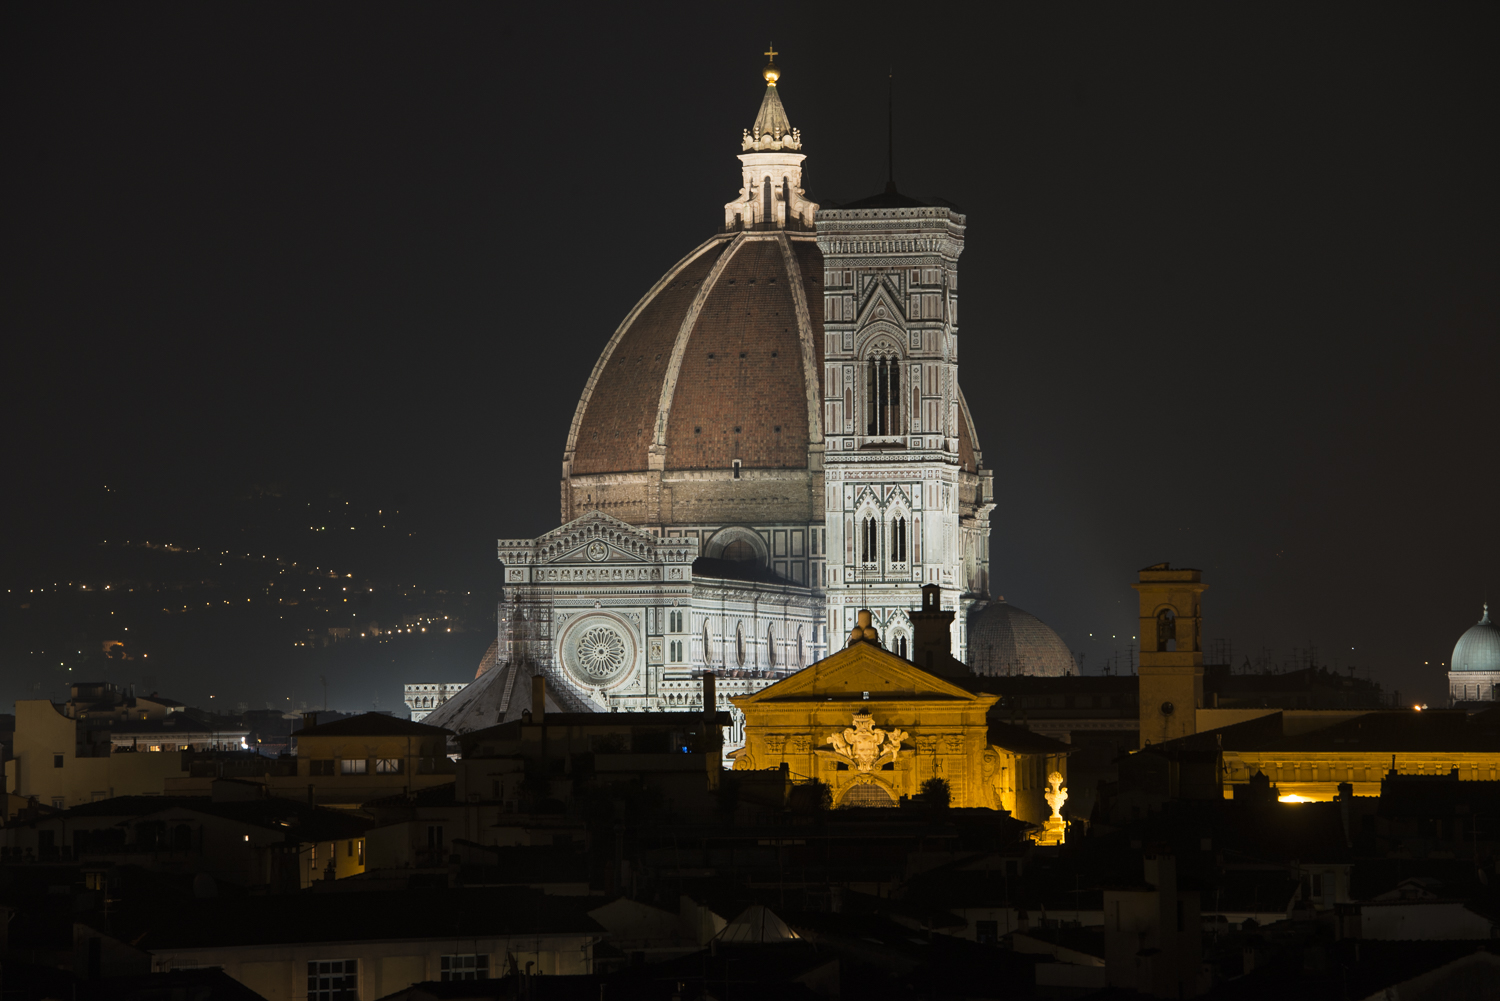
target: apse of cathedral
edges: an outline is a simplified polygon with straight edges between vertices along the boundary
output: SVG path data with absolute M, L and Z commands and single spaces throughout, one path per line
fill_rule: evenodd
M 987 603 L 989 519 L 994 490 L 958 380 L 959 260 L 965 241 L 966 217 L 947 204 L 905 196 L 894 189 L 836 208 L 809 200 L 802 179 L 807 150 L 782 101 L 773 52 L 758 113 L 738 144 L 743 187 L 723 208 L 723 227 L 671 267 L 624 318 L 600 352 L 568 430 L 561 472 L 561 526 L 538 538 L 499 541 L 505 597 L 500 613 L 499 676 L 486 680 L 485 722 L 517 717 L 529 699 L 520 677 L 545 674 L 554 711 L 644 711 L 701 709 L 701 673 L 716 672 L 723 707 L 778 681 L 836 650 L 857 609 L 868 608 L 888 651 L 909 656 L 922 585 L 935 585 L 952 617 L 951 651 L 965 660 L 970 612 Z M 435 713 L 433 720 L 453 726 L 479 691 Z

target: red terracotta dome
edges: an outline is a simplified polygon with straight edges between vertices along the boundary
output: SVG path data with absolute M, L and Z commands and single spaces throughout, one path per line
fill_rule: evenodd
M 809 520 L 820 520 L 821 422 L 823 363 L 823 261 L 813 233 L 793 230 L 746 231 L 723 233 L 705 242 L 672 268 L 629 313 L 605 348 L 582 394 L 569 435 L 563 465 L 563 520 L 600 508 L 634 524 L 743 522 L 757 517 L 760 505 L 805 506 Z M 959 447 L 964 468 L 976 469 L 972 423 L 965 403 L 961 407 Z M 733 496 L 714 497 L 702 489 L 711 482 L 752 480 Z M 671 482 L 687 478 L 694 489 L 672 491 Z
M 567 447 L 573 476 L 664 470 L 730 470 L 736 458 L 744 470 L 807 468 L 809 445 L 817 436 L 822 352 L 822 257 L 810 233 L 754 232 L 718 236 L 701 245 L 660 280 L 626 319 L 603 352 L 578 407 Z

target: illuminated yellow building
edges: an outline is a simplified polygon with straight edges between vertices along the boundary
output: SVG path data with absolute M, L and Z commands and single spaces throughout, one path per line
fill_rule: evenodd
M 816 778 L 830 787 L 834 806 L 896 806 L 900 799 L 917 795 L 925 781 L 936 777 L 948 783 L 951 806 L 1006 810 L 1019 819 L 1040 825 L 1052 814 L 1044 799 L 1050 772 L 1066 773 L 1067 745 L 1017 727 L 989 723 L 987 716 L 999 697 L 974 691 L 924 670 L 880 647 L 868 613 L 862 611 L 846 648 L 761 691 L 730 700 L 744 714 L 746 745 L 734 754 L 735 769 L 775 769 L 785 764 L 794 777 Z
M 1278 796 L 1287 801 L 1328 801 L 1337 798 L 1339 784 L 1348 783 L 1356 796 L 1379 796 L 1381 779 L 1391 771 L 1403 775 L 1456 776 L 1458 781 L 1500 781 L 1500 709 L 1472 715 L 1460 711 L 1408 709 L 1357 714 L 1274 712 L 1259 719 L 1199 735 L 1221 743 L 1223 794 L 1230 799 L 1259 772 L 1276 786 Z
M 6 791 L 12 794 L 7 812 L 12 813 L 33 797 L 43 807 L 66 809 L 116 796 L 161 794 L 166 780 L 186 776 L 181 750 L 175 743 L 164 745 L 162 751 L 113 752 L 108 729 L 87 730 L 48 699 L 16 701 L 16 727 L 13 759 L 5 763 Z
M 1500 708 L 1472 715 L 1460 711 L 1240 708 L 1204 707 L 1201 596 L 1205 588 L 1198 570 L 1174 569 L 1162 562 L 1142 570 L 1132 586 L 1139 594 L 1139 712 L 1141 748 L 1169 759 L 1174 795 L 1233 797 L 1248 787 L 1256 775 L 1263 775 L 1285 802 L 1334 800 L 1347 782 L 1356 796 L 1379 796 L 1381 780 L 1388 774 L 1456 776 L 1459 781 L 1500 780 Z

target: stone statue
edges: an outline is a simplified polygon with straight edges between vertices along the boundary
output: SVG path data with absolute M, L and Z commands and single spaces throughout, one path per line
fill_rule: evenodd
M 1067 823 L 1061 815 L 1061 809 L 1068 798 L 1067 788 L 1062 785 L 1063 777 L 1059 772 L 1054 771 L 1048 775 L 1048 788 L 1044 795 L 1045 800 L 1052 810 L 1052 814 L 1044 823 L 1042 830 L 1033 832 L 1031 836 L 1036 843 L 1043 845 L 1060 845 L 1065 843 Z
M 1062 786 L 1063 776 L 1058 772 L 1054 771 L 1048 775 L 1049 790 L 1044 794 L 1044 798 L 1053 811 L 1051 820 L 1062 821 L 1060 810 L 1069 797 L 1066 787 Z
M 873 718 L 868 712 L 862 711 L 853 715 L 853 727 L 831 734 L 829 738 L 835 752 L 850 759 L 860 772 L 867 773 L 884 758 L 888 756 L 894 759 L 902 742 L 910 736 L 904 731 L 894 728 L 889 731 L 873 727 Z
M 991 746 L 983 753 L 981 763 L 981 783 L 991 808 L 997 810 L 1005 810 L 1005 791 L 1006 771 L 1000 752 Z

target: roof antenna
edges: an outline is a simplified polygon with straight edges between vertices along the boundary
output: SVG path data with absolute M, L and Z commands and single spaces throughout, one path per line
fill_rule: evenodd
M 888 181 L 885 189 L 887 193 L 895 193 L 893 161 L 893 67 L 888 72 Z

